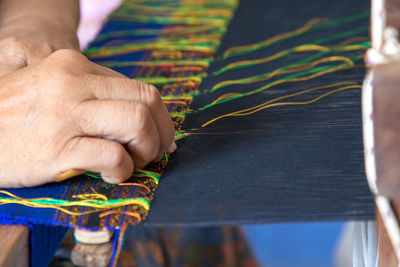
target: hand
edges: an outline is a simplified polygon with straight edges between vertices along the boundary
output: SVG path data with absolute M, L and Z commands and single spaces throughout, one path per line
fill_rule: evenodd
M 79 44 L 76 33 L 79 20 L 79 3 L 75 0 L 2 0 L 0 3 L 0 76 L 12 72 L 40 61 L 56 50 L 61 49 L 70 49 L 79 50 Z
M 119 183 L 131 176 L 135 167 L 142 168 L 150 162 L 159 159 L 163 151 L 172 152 L 176 147 L 174 140 L 174 129 L 169 115 L 156 88 L 150 85 L 130 79 L 107 68 L 92 63 L 81 54 L 72 50 L 58 50 L 40 62 L 4 76 L 0 78 L 0 187 L 15 187 L 34 186 L 54 181 L 55 177 L 70 169 L 83 169 L 101 173 L 104 180 L 110 183 Z
M 31 30 L 24 27 L 20 27 L 13 25 L 0 29 L 0 76 L 2 76 L 38 62 L 48 56 L 56 50 L 64 48 L 71 48 L 79 51 L 79 44 L 75 34 L 71 34 L 70 37 L 63 37 L 68 40 L 63 41 L 59 38 L 51 40 L 51 36 L 49 36 L 43 31 L 38 34 L 35 30 Z
M 46 57 L 52 53 L 55 49 L 52 45 L 48 43 L 26 38 L 9 37 L 0 41 L 0 76 L 2 76 L 38 62 Z

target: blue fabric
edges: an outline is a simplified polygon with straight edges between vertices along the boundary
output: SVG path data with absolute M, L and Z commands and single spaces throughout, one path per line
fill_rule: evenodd
M 33 224 L 37 223 L 46 224 L 53 224 L 53 220 L 56 212 L 52 209 L 46 209 L 32 208 L 20 205 L 14 204 L 9 204 L 5 205 L 0 205 L 0 222 L 7 221 L 15 221 L 19 223 L 26 224 Z M 8 189 L 6 190 L 10 192 L 19 196 L 23 198 L 37 198 L 42 197 L 61 198 L 65 190 L 64 183 L 57 184 L 53 183 L 54 184 L 47 184 L 42 186 L 31 188 Z
M 47 266 L 65 234 L 69 227 L 74 227 L 74 224 L 70 224 L 69 219 L 62 223 L 56 210 L 44 208 L 33 208 L 15 204 L 0 205 L 0 224 L 16 224 L 29 226 L 30 232 L 30 265 L 33 267 L 40 267 Z M 23 198 L 33 198 L 46 197 L 58 199 L 65 199 L 67 190 L 70 186 L 70 180 L 65 182 L 48 184 L 32 188 L 6 189 L 9 192 Z M 147 29 L 162 29 L 163 25 L 151 24 L 145 24 L 122 21 L 116 21 L 110 20 L 104 26 L 101 33 L 118 30 L 129 30 L 146 28 Z M 120 60 L 129 61 L 138 61 L 142 59 L 146 52 L 136 52 L 132 53 L 110 58 L 109 57 L 100 59 L 94 62 L 108 61 L 111 60 L 116 61 Z M 116 68 L 115 70 L 129 76 L 135 71 L 135 67 Z M 114 237 L 114 244 L 113 259 L 117 253 L 116 249 L 118 244 L 119 230 L 117 230 Z M 106 45 L 111 40 L 105 40 L 101 41 L 94 41 L 92 46 L 101 46 Z M 78 191 L 80 187 L 84 186 L 85 181 L 83 180 L 76 189 Z M 91 230 L 97 230 L 97 227 L 85 227 Z M 97 180 L 85 176 L 84 179 Z M 147 36 L 142 38 L 151 38 L 157 36 Z M 135 37 L 136 40 L 142 39 L 139 37 Z M 98 182 L 92 181 L 92 185 Z M 83 178 L 75 178 L 73 180 L 81 179 Z
M 133 22 L 126 21 L 110 20 L 104 26 L 100 33 L 105 33 L 115 31 L 127 30 L 146 29 L 152 29 L 157 30 L 163 28 L 163 25 L 157 24 L 145 24 Z M 140 61 L 147 52 L 142 51 L 131 53 L 120 55 L 115 55 L 111 57 L 106 57 L 99 59 L 91 59 L 96 63 L 100 64 L 105 61 Z M 112 69 L 123 74 L 130 77 L 136 68 L 137 67 L 132 66 L 130 67 L 118 67 Z M 91 43 L 90 47 L 97 47 L 106 46 L 110 39 L 106 39 L 104 40 L 95 40 Z M 131 40 L 138 41 L 144 39 L 148 39 L 158 37 L 156 36 L 135 36 L 133 37 L 123 37 L 124 41 Z M 118 38 L 115 39 L 118 40 Z

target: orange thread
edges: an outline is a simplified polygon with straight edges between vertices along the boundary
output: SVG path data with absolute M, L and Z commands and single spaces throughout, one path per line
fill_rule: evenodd
M 141 218 L 139 214 L 140 213 L 135 212 L 125 211 L 109 210 L 109 211 L 104 212 L 100 214 L 99 215 L 100 218 L 113 214 L 126 215 L 134 217 L 138 219 L 138 223 L 142 222 L 141 221 Z
M 164 104 L 173 104 L 182 105 L 186 106 L 187 104 L 188 103 L 183 101 L 169 100 L 163 100 Z
M 120 183 L 117 185 L 122 186 L 127 186 L 129 185 L 142 187 L 146 189 L 150 194 L 151 192 L 151 190 L 146 185 L 138 183 Z

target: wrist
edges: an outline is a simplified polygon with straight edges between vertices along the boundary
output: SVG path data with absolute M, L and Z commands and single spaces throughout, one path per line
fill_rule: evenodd
M 61 49 L 65 48 L 79 50 L 79 44 L 76 32 L 76 25 L 62 24 L 64 21 L 56 21 L 40 14 L 20 14 L 17 16 L 1 20 L 0 39 L 4 39 L 12 36 L 16 37 L 20 37 L 43 41 L 49 43 L 56 49 Z

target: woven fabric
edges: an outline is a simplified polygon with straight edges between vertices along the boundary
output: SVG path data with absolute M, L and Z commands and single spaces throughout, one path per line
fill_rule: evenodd
M 280 84 L 266 91 L 217 104 L 200 111 L 219 97 L 228 98 L 264 85 L 265 82 L 232 85 L 211 92 L 215 85 L 223 81 L 233 80 L 267 72 L 313 55 L 315 51 L 292 53 L 267 63 L 229 71 L 219 75 L 214 74 L 228 64 L 241 60 L 264 59 L 286 49 L 323 39 L 327 47 L 346 41 L 352 37 L 368 38 L 368 15 L 339 24 L 302 33 L 244 54 L 222 60 L 225 52 L 232 47 L 255 43 L 270 37 L 293 31 L 316 17 L 334 20 L 355 15 L 367 10 L 370 4 L 362 0 L 345 1 L 293 0 L 272 1 L 252 0 L 242 2 L 225 35 L 224 27 L 198 30 L 205 25 L 218 25 L 221 20 L 228 22 L 234 9 L 231 1 L 199 2 L 200 7 L 184 16 L 178 11 L 166 17 L 165 10 L 174 5 L 183 6 L 191 1 L 164 1 L 164 6 L 149 2 L 150 8 L 138 14 L 130 1 L 112 15 L 99 37 L 87 51 L 87 55 L 96 62 L 112 68 L 130 77 L 153 83 L 158 86 L 164 98 L 190 95 L 195 97 L 167 102 L 178 132 L 191 134 L 178 143 L 178 150 L 171 157 L 165 156 L 163 162 L 146 167 L 147 172 L 139 172 L 129 182 L 137 185 L 111 186 L 94 177 L 82 176 L 60 184 L 51 184 L 29 189 L 8 190 L 20 197 L 27 198 L 47 197 L 71 200 L 77 195 L 95 191 L 111 199 L 142 198 L 151 201 L 158 184 L 153 174 L 161 175 L 167 165 L 166 173 L 154 199 L 151 213 L 144 224 L 151 225 L 216 225 L 240 223 L 258 223 L 284 221 L 364 219 L 373 217 L 374 205 L 364 177 L 361 132 L 360 90 L 356 88 L 339 92 L 307 105 L 282 105 L 259 111 L 248 116 L 223 118 L 205 127 L 200 127 L 206 122 L 221 115 L 259 104 L 267 100 L 304 89 L 338 83 L 361 84 L 364 73 L 363 60 L 358 60 L 352 68 L 343 69 L 305 81 Z M 110 210 L 115 214 L 94 213 L 90 215 L 76 216 L 58 211 L 7 204 L 0 206 L 0 220 L 40 223 L 97 229 L 104 227 L 114 229 L 129 224 L 135 224 L 146 217 L 148 211 L 137 205 L 128 205 Z M 361 55 L 362 51 L 348 51 L 334 54 L 351 58 Z M 320 96 L 319 91 L 313 91 L 294 100 L 301 101 Z M 208 18 L 200 25 L 195 25 L 190 16 Z M 224 36 L 215 61 L 211 61 L 222 36 Z M 334 40 L 326 40 L 347 31 L 352 33 Z M 144 29 L 148 30 L 141 37 L 130 33 Z M 182 60 L 191 61 L 189 66 L 170 62 Z M 83 207 L 71 207 L 69 211 L 88 211 Z M 145 66 L 136 62 L 147 62 Z M 191 29 L 197 29 L 194 35 Z M 139 48 L 144 43 L 146 48 Z
M 334 94 L 311 105 L 274 107 L 245 117 L 232 117 L 219 120 L 183 140 L 169 162 L 164 179 L 153 202 L 152 211 L 144 224 L 151 226 L 180 225 L 194 225 L 201 226 L 277 222 L 357 220 L 374 218 L 374 203 L 365 178 L 363 158 L 361 107 L 361 89 L 354 89 Z M 353 15 L 369 9 L 369 1 L 349 0 L 329 1 L 309 0 L 299 1 L 291 0 L 273 1 L 249 0 L 241 2 L 224 38 L 215 60 L 210 66 L 207 78 L 203 81 L 200 89 L 205 90 L 222 81 L 236 79 L 266 72 L 305 57 L 305 54 L 293 54 L 274 62 L 236 70 L 217 76 L 210 75 L 229 63 L 240 60 L 265 58 L 285 49 L 359 27 L 366 27 L 365 32 L 356 35 L 368 38 L 369 17 L 347 24 L 312 32 L 242 56 L 221 60 L 223 54 L 229 47 L 253 43 L 281 33 L 292 31 L 315 17 L 335 19 Z M 304 82 L 283 84 L 256 95 L 219 105 L 187 117 L 183 125 L 183 130 L 196 128 L 216 116 L 243 108 L 247 108 L 281 95 L 316 86 L 337 82 L 354 81 L 361 85 L 364 74 L 364 68 L 361 60 L 356 68 L 341 71 Z M 201 107 L 224 93 L 246 91 L 258 86 L 262 83 L 247 85 L 235 85 L 219 90 L 213 95 L 206 95 L 195 98 L 191 108 Z M 327 43 L 331 45 L 344 41 L 347 37 Z M 315 92 L 310 99 L 320 93 Z
M 203 75 L 217 48 L 236 6 L 236 1 L 226 0 L 194 3 L 184 0 L 162 1 L 132 1 L 126 0 L 110 17 L 97 38 L 85 52 L 88 57 L 96 63 L 111 67 L 131 78 L 146 80 L 156 77 L 172 78 L 172 82 L 155 82 L 161 91 L 161 95 L 167 98 L 166 103 L 173 119 L 175 127 L 179 132 L 185 116 L 178 115 L 188 110 L 191 100 L 184 100 L 177 103 L 169 98 L 177 95 L 196 92 Z M 128 225 L 135 225 L 145 219 L 160 178 L 169 159 L 169 155 L 165 155 L 159 163 L 152 163 L 143 170 L 137 170 L 133 176 L 122 185 L 111 185 L 102 181 L 97 173 L 88 173 L 61 183 L 44 185 L 35 188 L 3 189 L 3 201 L 0 201 L 0 223 L 29 225 L 31 229 L 31 266 L 45 266 L 63 234 L 65 230 L 54 226 L 78 227 L 89 230 L 108 229 L 116 230 L 111 265 L 117 264 L 115 260 L 121 247 L 124 231 Z M 87 201 L 112 200 L 140 200 L 139 204 L 123 204 L 118 207 L 101 209 L 97 212 L 92 208 L 79 205 L 68 206 L 59 211 L 53 208 L 33 207 L 5 202 L 10 199 L 29 202 L 31 199 L 44 198 L 60 201 L 71 201 L 82 200 Z M 38 237 L 51 231 L 56 232 L 61 236 L 46 237 L 46 242 L 38 242 Z M 185 62 L 199 59 L 202 63 L 194 68 Z M 185 80 L 185 76 L 199 76 L 195 81 Z M 41 252 L 46 244 L 49 253 L 48 258 Z M 161 63 L 153 65 L 154 60 Z M 170 63 L 176 60 L 181 63 Z M 210 35 L 212 40 L 207 40 Z
M 206 2 L 197 4 L 185 1 L 150 2 L 142 1 L 125 1 L 122 6 L 111 14 L 109 20 L 97 38 L 85 52 L 88 57 L 96 63 L 111 67 L 129 77 L 146 81 L 153 78 L 162 78 L 168 81 L 154 82 L 159 88 L 171 114 L 175 127 L 178 132 L 185 117 L 180 115 L 189 109 L 190 100 L 175 101 L 172 97 L 195 92 L 207 67 L 213 56 L 222 34 L 215 35 L 216 30 L 225 30 L 236 5 L 234 1 L 222 1 Z M 141 203 L 123 204 L 118 207 L 107 208 L 97 211 L 90 207 L 76 205 L 67 207 L 63 210 L 57 210 L 27 207 L 13 204 L 1 205 L 0 210 L 0 218 L 11 220 L 18 217 L 22 221 L 26 220 L 31 222 L 84 228 L 89 230 L 104 229 L 120 229 L 129 224 L 134 225 L 146 218 L 148 209 L 161 176 L 170 156 L 166 154 L 160 162 L 150 164 L 143 170 L 137 170 L 131 179 L 119 185 L 111 185 L 103 182 L 98 174 L 92 173 L 75 178 L 59 184 L 50 184 L 35 188 L 13 189 L 7 191 L 22 199 L 30 199 L 44 197 L 60 200 L 74 201 L 78 199 L 86 201 L 99 200 L 99 194 L 104 200 L 137 200 Z M 184 62 L 202 60 L 203 64 L 194 68 Z M 197 76 L 196 81 L 186 80 L 187 76 Z M 180 62 L 175 64 L 176 59 Z

